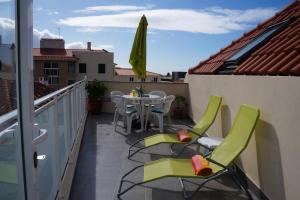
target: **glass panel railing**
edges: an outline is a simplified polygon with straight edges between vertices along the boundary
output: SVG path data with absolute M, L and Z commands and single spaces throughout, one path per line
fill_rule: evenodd
M 71 150 L 73 146 L 81 121 L 85 114 L 85 89 L 85 82 L 82 81 L 69 88 L 59 95 L 55 96 L 52 100 L 37 110 L 35 116 L 35 122 L 37 123 L 38 129 L 46 129 L 48 133 L 48 137 L 46 141 L 37 146 L 38 158 L 38 180 L 40 196 L 40 199 L 54 199 L 57 193 L 60 181 L 63 176 Z
M 41 112 L 35 116 L 35 121 L 38 125 L 39 128 L 46 129 L 48 133 L 48 138 L 44 142 L 37 145 L 38 156 L 42 156 L 38 160 L 38 164 L 37 173 L 39 189 L 40 199 L 50 200 L 55 198 L 55 194 L 58 188 L 57 184 L 58 176 L 57 158 L 58 156 L 56 152 L 56 144 L 57 138 L 56 140 L 57 135 L 55 123 L 55 106 L 51 105 Z
M 85 102 L 85 80 L 76 83 L 61 90 L 50 94 L 35 101 L 35 106 L 38 108 L 35 112 L 35 131 L 33 135 L 33 140 L 41 135 L 41 130 L 47 130 L 47 136 L 46 140 L 36 145 L 36 150 L 38 157 L 37 173 L 39 198 L 45 200 L 55 199 L 66 168 L 68 159 L 73 146 L 81 123 L 86 113 Z M 0 199 L 20 199 L 18 191 L 20 186 L 18 177 L 19 171 L 17 167 L 20 161 L 17 152 L 20 151 L 17 147 L 19 142 L 16 136 L 18 133 L 17 122 L 0 132 Z M 3 116 L 0 121 L 2 127 L 17 118 L 17 112 L 13 111 L 11 115 Z

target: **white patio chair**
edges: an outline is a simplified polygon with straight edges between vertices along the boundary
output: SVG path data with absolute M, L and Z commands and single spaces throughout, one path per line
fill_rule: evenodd
M 148 113 L 151 106 L 158 106 L 162 108 L 162 105 L 163 101 L 160 101 L 168 95 L 163 91 L 156 90 L 158 91 L 153 91 L 149 92 L 149 95 L 155 95 L 161 97 L 162 99 L 149 100 L 148 102 L 145 102 L 145 110 L 146 108 L 145 114 L 147 114 Z
M 115 99 L 119 99 L 115 101 L 116 103 L 116 113 L 115 111 L 116 116 L 114 118 L 114 127 L 116 131 L 117 124 L 118 120 L 121 115 L 124 123 L 124 127 L 125 125 L 127 130 L 127 134 L 131 133 L 132 122 L 134 117 L 138 117 L 138 113 L 136 107 L 131 104 L 122 97 L 115 97 Z
M 111 91 L 110 95 L 111 99 L 112 102 L 115 103 L 115 107 L 114 118 L 114 124 L 115 122 L 117 112 L 117 108 L 116 104 L 118 104 L 120 100 L 121 102 L 122 100 L 122 99 L 118 97 L 122 97 L 124 94 L 123 92 L 119 91 Z M 124 119 L 123 121 L 125 122 Z
M 170 110 L 172 103 L 175 99 L 175 97 L 174 95 L 170 95 L 166 97 L 161 99 L 161 103 L 159 104 L 153 105 L 149 108 L 147 113 L 146 116 L 146 130 L 147 128 L 147 123 L 149 116 L 149 115 L 156 116 L 158 119 L 160 132 L 163 132 L 163 122 L 164 116 L 168 115 L 169 123 L 170 124 L 171 124 L 171 120 L 168 114 Z
M 162 98 L 166 97 L 168 95 L 163 91 L 152 91 L 148 93 L 151 95 L 156 95 L 161 97 Z

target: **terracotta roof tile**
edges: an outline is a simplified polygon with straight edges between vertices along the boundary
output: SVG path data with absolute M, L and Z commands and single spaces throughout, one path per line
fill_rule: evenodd
M 16 94 L 16 82 L 17 81 L 13 80 L 0 79 L 0 97 L 1 95 L 0 102 L 0 116 L 11 111 L 16 109 L 17 107 Z M 37 99 L 50 93 L 55 91 L 53 89 L 43 84 L 38 82 L 34 82 L 34 99 Z
M 297 65 L 293 67 L 290 71 L 292 72 L 292 74 L 296 75 L 300 75 L 300 63 L 297 64 Z
M 261 46 L 254 50 L 247 58 L 237 65 L 236 69 L 232 72 L 235 74 L 244 74 L 267 75 L 300 75 L 300 0 L 293 2 L 284 9 L 262 23 L 252 30 L 246 33 L 240 38 L 221 50 L 206 60 L 200 63 L 196 66 L 188 70 L 190 74 L 216 74 L 225 61 L 237 52 L 265 30 L 271 25 L 284 21 L 293 17 L 294 19 L 288 26 Z
M 48 49 L 38 48 L 34 48 L 33 50 L 33 54 L 34 60 L 54 60 L 71 61 L 76 61 L 77 59 L 73 54 L 71 49 Z

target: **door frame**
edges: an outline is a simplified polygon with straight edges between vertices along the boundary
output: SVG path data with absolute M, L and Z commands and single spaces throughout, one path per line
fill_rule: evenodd
M 34 90 L 33 75 L 33 58 L 32 54 L 33 46 L 33 29 L 32 10 L 33 4 L 32 0 L 16 0 L 15 7 L 15 22 L 16 32 L 15 30 L 16 38 L 16 72 L 17 90 L 18 118 L 21 148 L 20 148 L 22 156 L 21 155 L 22 162 L 24 190 L 25 199 L 36 200 L 38 199 L 38 195 L 36 174 L 36 170 L 33 166 L 33 148 L 32 143 L 34 126 L 33 128 L 34 120 L 34 103 L 33 94 Z

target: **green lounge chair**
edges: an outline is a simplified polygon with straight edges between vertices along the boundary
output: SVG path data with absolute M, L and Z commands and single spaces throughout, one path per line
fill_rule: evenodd
M 185 148 L 190 145 L 196 143 L 198 138 L 202 137 L 204 134 L 213 123 L 214 122 L 222 101 L 222 97 L 218 96 L 211 96 L 208 104 L 203 116 L 199 121 L 194 127 L 193 129 L 189 130 L 188 131 L 192 137 L 192 139 L 189 143 L 180 142 L 177 138 L 176 134 L 166 134 L 164 133 L 151 136 L 138 140 L 133 144 L 129 147 L 128 155 L 128 159 L 129 159 L 134 155 L 140 151 L 142 150 L 159 144 L 166 143 L 172 144 L 171 149 L 173 145 L 178 144 L 185 144 L 183 148 L 180 150 L 179 154 L 184 151 Z M 144 141 L 144 145 L 141 147 L 136 145 L 141 144 L 142 141 Z
M 118 199 L 122 195 L 130 190 L 135 186 L 156 180 L 168 177 L 178 177 L 182 186 L 184 199 L 191 199 L 201 187 L 211 180 L 218 178 L 226 174 L 230 174 L 238 185 L 246 192 L 251 200 L 251 195 L 237 175 L 235 165 L 234 167 L 233 162 L 247 146 L 259 118 L 260 112 L 257 108 L 243 104 L 240 108 L 229 133 L 221 144 L 214 149 L 206 158 L 209 162 L 209 165 L 212 169 L 213 173 L 208 176 L 199 176 L 195 175 L 192 169 L 191 159 L 184 159 L 166 158 L 153 161 L 147 163 L 136 167 L 124 175 L 121 180 L 118 192 Z M 136 183 L 122 191 L 122 186 L 123 182 L 128 182 L 125 178 L 134 171 L 142 166 L 144 170 L 144 177 L 142 182 Z M 203 179 L 203 182 L 199 185 L 195 191 L 189 194 L 185 191 L 184 181 L 186 182 L 195 183 L 183 178 L 188 178 Z

